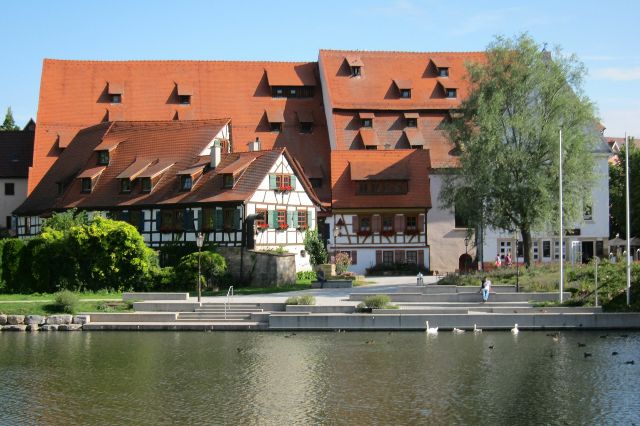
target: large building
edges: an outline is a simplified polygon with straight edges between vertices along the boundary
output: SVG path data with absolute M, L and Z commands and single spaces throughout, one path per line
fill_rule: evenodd
M 149 142 L 143 141 L 143 122 L 156 122 L 148 126 L 186 127 L 225 118 L 224 154 L 239 156 L 242 165 L 258 152 L 275 152 L 281 157 L 273 164 L 281 164 L 303 184 L 306 199 L 294 208 L 312 209 L 306 225 L 318 227 L 332 253 L 347 251 L 353 260 L 352 271 L 359 272 L 380 264 L 409 263 L 433 271 L 444 272 L 458 270 L 463 255 L 475 256 L 475 248 L 467 239 L 467 228 L 439 200 L 443 174 L 458 166 L 457 154 L 441 129 L 470 91 L 466 78 L 466 63 L 485 60 L 482 52 L 442 52 L 432 53 L 342 51 L 321 50 L 317 62 L 142 61 L 113 62 L 44 60 L 33 163 L 29 178 L 30 199 L 16 212 L 24 223 L 29 215 L 46 215 L 50 211 L 74 206 L 126 212 L 133 205 L 151 209 L 145 223 L 155 220 L 153 215 L 164 205 L 194 201 L 187 194 L 136 198 L 122 192 L 116 175 L 107 180 L 87 168 L 88 157 L 76 158 L 70 154 L 80 149 L 89 153 L 105 142 L 96 137 L 87 142 L 86 132 L 131 130 L 133 134 L 115 152 L 115 156 L 136 138 L 141 140 L 134 150 L 147 159 Z M 294 223 L 288 212 L 276 217 L 283 204 L 281 199 L 270 209 L 266 196 L 277 196 L 272 187 L 289 186 L 292 181 L 271 170 L 264 202 L 246 206 L 241 220 L 258 213 L 270 223 L 255 222 L 253 233 L 267 245 L 280 245 L 276 235 L 258 233 L 271 223 Z M 93 196 L 64 193 L 61 203 L 38 203 L 39 209 L 30 208 L 48 183 L 50 192 L 58 185 L 63 192 L 89 178 L 96 179 L 95 192 L 106 202 L 100 206 L 87 204 Z M 215 135 L 210 135 L 179 150 L 191 150 L 181 166 L 167 173 L 174 175 L 199 164 L 195 152 L 202 157 L 211 156 Z M 64 169 L 66 178 L 60 183 L 46 177 L 56 168 Z M 484 255 L 499 250 L 500 241 L 487 239 Z M 160 168 L 161 154 L 152 154 L 155 162 L 148 167 Z M 162 244 L 151 233 L 146 237 L 150 245 Z M 132 167 L 137 160 L 133 152 L 126 157 Z M 213 187 L 198 196 L 215 197 Z M 540 239 L 538 249 L 544 252 L 545 240 Z M 292 247 L 300 244 L 297 235 Z M 163 136 L 169 146 L 171 136 Z M 114 167 L 112 173 L 125 173 Z M 205 174 L 216 167 L 202 169 Z M 598 252 L 597 237 L 593 249 Z

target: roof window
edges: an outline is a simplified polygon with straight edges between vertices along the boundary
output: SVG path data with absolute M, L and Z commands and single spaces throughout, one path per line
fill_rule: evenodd
M 181 175 L 180 178 L 180 190 L 183 191 L 190 191 L 192 188 L 193 180 L 191 176 L 192 175 Z
M 399 90 L 400 98 L 406 99 L 410 99 L 411 97 L 412 81 L 410 80 L 394 80 L 394 82 L 398 89 Z
M 451 89 L 446 89 L 446 97 L 449 98 L 456 98 L 457 96 L 457 89 L 453 88 L 449 88 Z
M 448 77 L 449 75 L 449 68 L 444 67 L 442 68 L 438 68 L 438 76 L 441 77 Z
M 358 114 L 361 121 L 361 127 L 366 128 L 372 128 L 373 126 L 374 113 L 368 113 L 362 112 Z
M 270 125 L 270 130 L 273 132 L 282 132 L 282 126 L 284 122 L 284 113 L 282 109 L 271 109 L 267 110 L 266 109 L 267 119 Z
M 404 115 L 406 122 L 406 127 L 415 128 L 417 128 L 417 122 L 419 117 L 419 113 L 404 113 Z
M 309 111 L 298 111 L 297 113 L 300 126 L 300 133 L 307 134 L 312 133 L 313 127 L 313 114 Z
M 100 165 L 108 165 L 110 160 L 109 151 L 107 150 L 99 150 L 101 151 L 97 151 L 97 164 Z
M 122 100 L 122 97 L 124 84 L 120 82 L 111 82 L 111 80 L 108 84 L 108 88 L 107 92 L 111 103 L 119 104 Z
M 193 89 L 191 85 L 182 83 L 176 83 L 176 88 L 178 99 L 179 104 L 186 105 L 191 105 L 191 98 L 193 94 Z
M 356 77 L 361 76 L 361 69 L 363 65 L 363 64 L 362 60 L 358 57 L 354 56 L 351 56 L 346 58 L 347 63 L 350 68 L 351 74 L 352 77 Z

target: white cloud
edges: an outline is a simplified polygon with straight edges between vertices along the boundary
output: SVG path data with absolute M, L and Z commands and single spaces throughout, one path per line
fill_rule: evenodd
M 612 67 L 608 68 L 596 69 L 593 73 L 593 78 L 603 80 L 622 81 L 627 81 L 640 80 L 640 67 L 626 68 L 619 68 Z

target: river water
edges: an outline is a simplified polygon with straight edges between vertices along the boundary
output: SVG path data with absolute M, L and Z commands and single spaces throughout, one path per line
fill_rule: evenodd
M 543 332 L 521 332 L 516 337 L 507 332 L 466 333 L 458 336 L 446 331 L 434 337 L 418 332 L 300 332 L 296 334 L 281 332 L 106 332 L 0 333 L 0 424 L 150 424 L 240 424 L 244 425 L 335 424 L 365 425 L 386 424 L 640 424 L 640 332 L 561 332 L 557 340 Z

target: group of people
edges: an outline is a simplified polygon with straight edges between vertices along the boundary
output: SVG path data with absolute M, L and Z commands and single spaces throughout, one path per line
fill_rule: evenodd
M 505 256 L 504 258 L 504 266 L 509 267 L 512 265 L 512 259 L 509 251 Z M 503 267 L 503 262 L 501 256 L 498 254 L 496 257 L 495 263 L 495 267 L 499 269 L 502 265 Z

